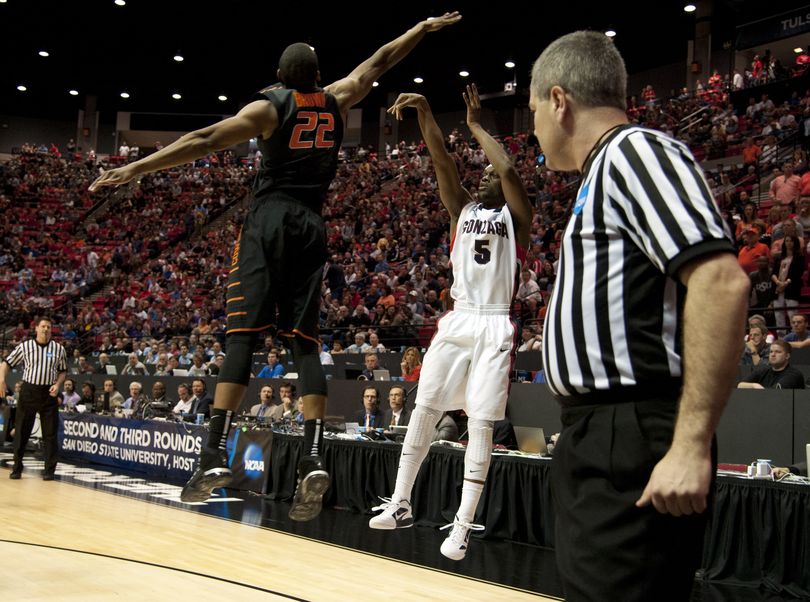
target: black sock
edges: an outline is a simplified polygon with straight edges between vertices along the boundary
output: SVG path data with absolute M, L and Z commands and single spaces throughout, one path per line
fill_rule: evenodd
M 313 419 L 305 420 L 304 425 L 304 455 L 311 455 L 315 456 L 319 455 L 323 447 L 323 419 Z
M 206 448 L 210 451 L 225 450 L 228 437 L 232 423 L 233 411 L 214 408 L 212 414 L 209 424 L 209 434 Z

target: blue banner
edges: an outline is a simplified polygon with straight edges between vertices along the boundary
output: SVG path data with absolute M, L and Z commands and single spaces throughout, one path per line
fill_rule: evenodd
M 88 462 L 117 467 L 147 474 L 154 477 L 175 480 L 187 480 L 191 475 L 197 458 L 208 437 L 207 428 L 189 423 L 150 420 L 146 421 L 87 414 L 60 414 L 58 438 L 60 459 Z

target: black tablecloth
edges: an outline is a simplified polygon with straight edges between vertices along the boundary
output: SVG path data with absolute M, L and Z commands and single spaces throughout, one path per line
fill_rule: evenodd
M 549 547 L 553 545 L 553 516 L 549 483 L 549 461 L 545 460 L 495 455 L 476 520 L 487 527 L 482 536 Z M 381 502 L 378 496 L 390 496 L 393 491 L 401 448 L 398 444 L 327 440 L 323 455 L 328 470 L 332 476 L 332 485 L 324 501 L 327 506 L 343 508 L 358 512 L 366 512 Z M 413 513 L 418 525 L 439 526 L 451 523 L 459 504 L 463 477 L 463 450 L 439 447 L 432 447 L 418 477 L 413 492 Z M 268 493 L 271 499 L 287 499 L 293 496 L 296 480 L 296 465 L 304 443 L 300 437 L 275 434 L 273 438 L 271 472 Z
M 706 579 L 787 592 L 797 596 L 810 596 L 810 487 L 806 486 L 719 476 L 713 515 L 707 530 L 702 573 Z M 483 537 L 553 547 L 554 516 L 549 483 L 550 462 L 531 458 L 495 455 L 475 521 L 486 525 Z M 393 491 L 401 445 L 386 443 L 327 440 L 323 457 L 333 479 L 324 504 L 365 513 L 379 502 L 379 495 L 389 496 Z M 463 474 L 463 450 L 432 447 L 415 484 L 413 499 L 414 516 L 418 525 L 439 526 L 451 522 L 459 503 Z M 302 451 L 302 437 L 274 434 L 268 495 L 272 500 L 292 498 L 296 482 L 296 465 Z

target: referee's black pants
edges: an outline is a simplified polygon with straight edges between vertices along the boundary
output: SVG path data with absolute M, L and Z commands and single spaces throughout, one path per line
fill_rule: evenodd
M 704 533 L 713 495 L 709 496 L 710 507 L 704 513 L 678 517 L 657 512 L 653 505 L 638 509 L 635 504 L 645 488 L 653 468 L 670 447 L 677 409 L 676 402 L 656 400 L 567 408 L 562 411 L 563 430 L 555 447 L 552 465 L 552 492 L 556 517 L 555 532 L 555 549 L 566 602 L 609 601 L 634 602 L 689 601 L 696 571 L 701 565 Z M 717 466 L 713 447 L 713 467 Z
M 58 399 L 49 395 L 50 385 L 34 385 L 23 381 L 18 402 L 15 423 L 15 433 L 13 445 L 14 461 L 14 469 L 21 466 L 24 453 L 34 426 L 36 414 L 40 415 L 44 456 L 45 473 L 54 473 L 57 462 Z

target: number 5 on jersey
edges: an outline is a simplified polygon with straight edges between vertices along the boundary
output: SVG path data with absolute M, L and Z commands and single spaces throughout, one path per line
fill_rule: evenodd
M 332 114 L 324 112 L 320 113 L 309 111 L 299 111 L 298 116 L 299 122 L 294 128 L 290 139 L 289 148 L 295 150 L 316 148 L 321 149 L 333 148 L 334 144 L 334 140 L 326 139 L 326 134 L 334 132 L 334 118 Z M 312 132 L 316 132 L 312 140 Z

